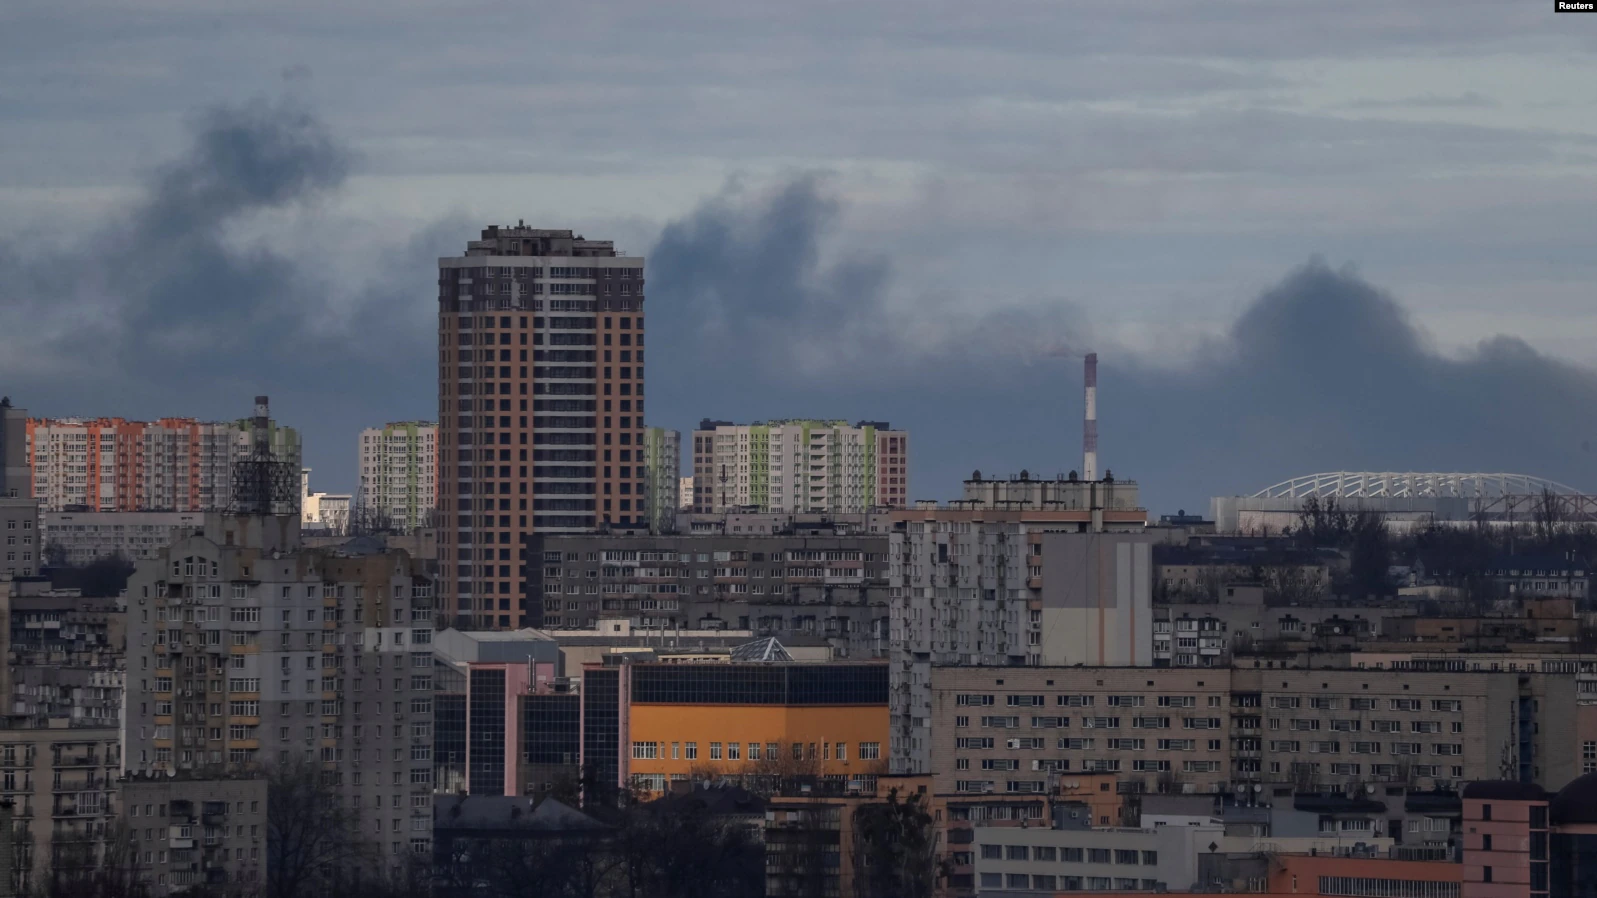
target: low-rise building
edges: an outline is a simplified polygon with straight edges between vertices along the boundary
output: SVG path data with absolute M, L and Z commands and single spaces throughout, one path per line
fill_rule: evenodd
M 976 827 L 975 832 L 975 866 L 978 895 L 994 892 L 1025 892 L 1046 894 L 1083 891 L 1105 892 L 1189 890 L 1198 882 L 1197 855 L 1210 843 L 1224 836 L 1218 823 L 1188 826 L 1162 826 L 1142 828 L 1059 828 Z
M 706 779 L 731 779 L 751 784 L 805 778 L 844 790 L 853 782 L 861 790 L 884 771 L 887 724 L 887 669 L 883 664 L 806 664 L 753 662 L 720 664 L 625 663 L 585 671 L 582 690 L 582 766 L 593 773 L 594 787 L 634 788 L 658 794 L 674 783 Z
M 215 889 L 240 888 L 254 891 L 265 879 L 268 823 L 266 779 L 259 778 L 209 779 L 155 775 L 124 778 L 118 784 L 121 821 L 136 857 L 131 858 L 133 871 L 154 896 L 167 895 L 198 887 Z
M 191 534 L 203 528 L 203 512 L 95 511 L 48 511 L 43 514 L 44 545 L 55 561 L 82 567 L 99 558 L 118 556 L 134 562 L 155 557 L 158 552 L 182 536 Z

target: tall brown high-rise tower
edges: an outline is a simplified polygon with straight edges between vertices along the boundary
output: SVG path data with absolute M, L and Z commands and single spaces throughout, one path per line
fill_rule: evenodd
M 617 254 L 611 241 L 587 240 L 569 230 L 489 226 L 462 256 L 439 259 L 439 439 L 437 447 L 440 611 L 471 627 L 537 626 L 542 611 L 525 600 L 525 583 L 538 578 L 541 559 L 523 559 L 522 550 L 526 534 L 646 526 L 644 451 L 644 258 Z

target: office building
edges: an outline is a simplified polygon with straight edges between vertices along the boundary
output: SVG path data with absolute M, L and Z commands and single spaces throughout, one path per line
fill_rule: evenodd
M 155 896 L 171 895 L 198 886 L 256 889 L 265 880 L 268 820 L 266 780 L 256 777 L 221 779 L 137 775 L 123 778 L 118 784 L 120 816 L 130 840 L 133 868 L 139 881 Z
M 624 663 L 585 671 L 582 692 L 582 766 L 592 770 L 596 787 L 634 788 L 661 793 L 672 783 L 708 778 L 764 778 L 771 781 L 802 776 L 843 790 L 851 780 L 863 786 L 885 770 L 887 719 L 887 670 L 882 664 L 801 664 L 781 663 L 679 664 Z
M 1567 783 L 1555 792 L 1538 785 L 1514 781 L 1472 782 L 1463 789 L 1463 898 L 1582 898 L 1597 889 L 1597 774 L 1585 774 Z
M 585 629 L 601 618 L 629 618 L 639 630 L 734 629 L 788 641 L 823 638 L 840 658 L 883 657 L 887 651 L 889 542 L 887 534 L 830 535 L 825 529 L 811 534 L 797 531 L 772 535 L 652 536 L 609 535 L 534 535 L 528 542 L 528 557 L 538 577 L 533 584 L 542 626 L 559 637 L 561 629 Z
M 423 565 L 401 552 L 366 554 L 301 547 L 290 478 L 287 507 L 270 514 L 207 515 L 203 532 L 185 537 L 138 566 L 128 585 L 128 663 L 126 765 L 130 772 L 216 777 L 257 774 L 268 764 L 303 760 L 317 765 L 345 801 L 357 803 L 383 857 L 395 864 L 411 851 L 429 851 L 432 783 L 432 583 L 418 572 Z
M 33 491 L 33 480 L 28 464 L 28 420 L 26 410 L 12 406 L 9 397 L 0 397 L 0 529 L 0 534 L 4 534 L 3 561 L 0 565 L 0 574 L 27 578 L 38 573 L 43 559 L 43 546 L 39 531 L 40 508 Z
M 650 533 L 662 534 L 675 532 L 680 500 L 680 464 L 681 438 L 679 432 L 651 426 L 645 430 L 645 464 L 646 522 Z
M 567 231 L 518 227 L 490 227 L 459 256 L 439 259 L 439 541 L 441 610 L 478 628 L 521 626 L 536 616 L 525 605 L 521 548 L 528 534 L 584 532 L 601 526 L 644 527 L 648 523 L 644 449 L 644 259 L 619 254 L 610 241 L 588 240 Z
M 473 795 L 518 795 L 546 790 L 560 779 L 577 779 L 577 698 L 568 679 L 557 675 L 561 662 L 558 645 L 534 631 L 444 631 L 437 634 L 433 644 L 436 671 L 434 750 L 436 791 L 441 794 L 467 792 Z
M 410 532 L 430 525 L 437 500 L 437 424 L 430 422 L 392 422 L 378 428 L 367 428 L 361 432 L 359 448 L 360 479 L 355 498 L 355 519 L 368 529 L 397 532 Z
M 150 422 L 129 421 L 120 418 L 62 419 L 30 419 L 27 424 L 27 449 L 36 495 L 46 511 L 169 511 L 186 512 L 226 510 L 233 499 L 232 466 L 254 449 L 250 421 L 204 422 L 189 418 L 165 418 Z M 301 452 L 299 432 L 268 421 L 268 438 L 275 456 L 298 469 Z
M 693 435 L 694 512 L 717 513 L 740 507 L 775 512 L 863 513 L 874 508 L 903 508 L 907 503 L 908 432 L 891 429 L 887 422 L 861 421 L 851 426 L 845 421 L 790 419 L 743 425 L 705 419 Z
M 1151 665 L 1153 661 L 1151 594 L 1151 534 L 1145 533 L 1146 511 L 1140 507 L 1134 481 L 1033 480 L 1024 470 L 1018 478 L 994 481 L 975 474 L 965 485 L 965 498 L 942 506 L 927 502 L 896 513 L 889 551 L 893 698 L 893 771 L 904 774 L 929 772 L 932 668 L 941 665 Z

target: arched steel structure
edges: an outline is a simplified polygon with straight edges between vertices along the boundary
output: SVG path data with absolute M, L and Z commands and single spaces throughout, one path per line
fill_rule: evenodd
M 1581 497 L 1579 491 L 1558 482 L 1522 474 L 1499 473 L 1373 472 L 1338 471 L 1312 474 L 1284 481 L 1253 494 L 1252 498 L 1376 498 L 1442 497 L 1490 500 L 1513 496 L 1541 496 L 1548 493 L 1556 496 Z

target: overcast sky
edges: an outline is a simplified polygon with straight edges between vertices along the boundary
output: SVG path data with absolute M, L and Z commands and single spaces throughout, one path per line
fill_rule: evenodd
M 1057 473 L 1079 465 L 1080 353 L 1101 353 L 1103 461 L 1163 512 L 1321 469 L 1506 470 L 1545 476 L 1597 491 L 1597 255 L 1591 248 L 1597 132 L 1590 81 L 1597 17 L 1557 16 L 1543 0 L 1272 2 L 1256 0 L 1161 0 L 1157 3 L 968 1 L 471 3 L 147 0 L 10 0 L 0 5 L 0 388 L 37 414 L 234 417 L 266 391 L 280 420 L 303 427 L 318 489 L 353 489 L 356 433 L 364 424 L 435 415 L 434 264 L 490 222 L 573 228 L 649 257 L 650 423 L 687 429 L 700 417 L 868 416 L 911 428 L 914 496 L 951 499 L 968 471 Z

